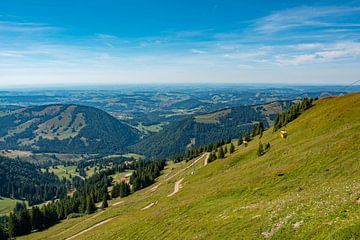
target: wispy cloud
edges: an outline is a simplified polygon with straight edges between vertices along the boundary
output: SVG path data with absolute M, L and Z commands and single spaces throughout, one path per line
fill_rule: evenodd
M 308 49 L 305 50 L 310 50 L 305 53 L 301 53 L 295 52 L 288 54 L 279 54 L 275 56 L 275 62 L 279 64 L 284 66 L 291 65 L 300 65 L 316 63 L 324 63 L 341 61 L 350 60 L 355 60 L 360 58 L 360 43 L 356 42 L 337 42 L 339 43 L 323 44 L 313 44 L 318 47 L 314 48 Z
M 202 50 L 196 49 L 191 49 L 191 52 L 195 54 L 204 54 L 207 52 Z
M 360 23 L 356 22 L 355 23 L 346 17 L 357 15 L 360 14 L 360 7 L 351 7 L 331 6 L 328 7 L 301 7 L 279 11 L 265 17 L 256 20 L 253 26 L 254 26 L 255 30 L 262 33 L 272 33 L 301 28 L 318 27 L 360 27 Z
M 0 22 L 0 31 L 5 32 L 21 32 L 19 33 L 28 32 L 41 32 L 46 31 L 57 30 L 58 28 L 50 26 L 49 26 L 46 24 L 41 23 L 25 22 L 2 21 L 0 21 Z

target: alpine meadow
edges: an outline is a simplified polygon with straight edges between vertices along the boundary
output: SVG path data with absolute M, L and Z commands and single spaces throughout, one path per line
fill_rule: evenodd
M 351 240 L 360 239 L 360 1 L 291 1 L 269 2 L 261 0 L 245 1 L 226 0 L 172 1 L 159 0 L 119 1 L 69 1 L 5 0 L 0 3 L 0 240 L 81 240 L 162 239 L 166 240 L 233 239 L 300 239 Z

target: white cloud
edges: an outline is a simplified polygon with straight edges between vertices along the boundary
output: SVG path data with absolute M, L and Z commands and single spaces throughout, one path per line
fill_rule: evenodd
M 260 59 L 258 58 L 266 55 L 266 52 L 264 51 L 256 51 L 256 50 L 253 52 L 244 52 L 232 53 L 228 53 L 224 55 L 224 58 L 232 59 L 243 60 L 255 60 Z
M 265 17 L 256 20 L 254 26 L 256 31 L 263 33 L 273 33 L 288 30 L 299 28 L 310 27 L 356 27 L 360 26 L 360 23 L 356 22 L 347 22 L 348 19 L 345 17 L 360 14 L 360 7 L 349 7 L 331 6 L 329 7 L 301 7 L 279 11 Z
M 285 65 L 299 65 L 317 63 L 325 63 L 342 61 L 350 59 L 356 59 L 360 58 L 360 42 L 336 42 L 338 43 L 320 44 L 315 44 L 308 48 L 299 47 L 298 50 L 307 50 L 307 53 L 300 53 L 296 52 L 289 54 L 280 54 L 275 57 L 276 64 Z M 290 48 L 294 48 L 294 46 L 290 46 Z
M 7 32 L 17 32 L 21 33 L 28 32 L 41 32 L 53 30 L 55 30 L 59 29 L 42 23 L 24 22 L 1 21 L 0 22 L 0 31 Z
M 195 54 L 204 54 L 207 52 L 202 50 L 196 49 L 191 49 L 191 52 Z

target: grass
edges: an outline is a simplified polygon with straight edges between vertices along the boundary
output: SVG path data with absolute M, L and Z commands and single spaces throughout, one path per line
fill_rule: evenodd
M 69 180 L 71 180 L 70 175 L 71 177 L 78 176 L 80 175 L 78 174 L 80 173 L 76 172 L 76 166 L 71 166 L 57 165 L 56 168 L 52 168 L 52 167 L 49 168 L 49 172 L 52 172 L 61 179 L 65 178 Z
M 185 169 L 192 162 L 175 164 L 170 163 L 154 185 L 133 194 L 123 199 L 112 200 L 110 204 L 123 201 L 123 203 L 110 207 L 103 212 L 76 219 L 66 220 L 45 231 L 25 236 L 18 239 L 65 239 L 106 219 L 114 219 L 77 237 L 77 239 L 262 239 L 266 236 L 272 239 L 349 239 L 358 235 L 360 216 L 360 131 L 360 93 L 340 97 L 323 99 L 287 126 L 288 139 L 281 139 L 278 132 L 273 133 L 271 129 L 265 132 L 261 141 L 265 143 L 270 142 L 271 146 L 270 151 L 258 158 L 256 152 L 259 141 L 258 136 L 247 146 L 236 147 L 235 153 L 221 160 L 217 160 L 205 166 L 199 161 L 195 166 L 195 173 L 191 174 L 194 168 Z M 184 177 L 180 191 L 171 197 L 166 197 L 174 190 L 174 183 Z M 158 203 L 146 210 L 140 210 L 151 203 Z M 176 173 L 175 177 L 168 179 Z
M 231 109 L 225 109 L 227 110 L 218 111 L 213 113 L 202 115 L 197 116 L 195 117 L 195 121 L 201 123 L 214 123 L 212 124 L 219 123 L 220 118 L 225 116 L 231 112 Z
M 0 215 L 4 215 L 9 213 L 10 212 L 14 209 L 17 202 L 23 202 L 20 200 L 8 198 L 0 197 Z
M 154 133 L 161 131 L 163 129 L 164 123 L 157 124 L 153 125 L 144 125 L 141 123 L 139 123 L 136 127 L 139 131 L 145 134 Z
M 115 182 L 120 183 L 126 175 L 131 173 L 134 171 L 132 170 L 126 170 L 126 171 L 118 173 L 115 174 L 111 176 L 113 178 L 113 182 Z
M 144 155 L 142 155 L 134 153 L 126 153 L 128 154 L 124 154 L 121 156 L 128 158 L 134 158 L 136 160 L 140 160 L 145 158 Z

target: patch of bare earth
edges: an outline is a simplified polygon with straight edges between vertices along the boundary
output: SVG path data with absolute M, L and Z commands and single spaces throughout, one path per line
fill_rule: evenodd
M 288 215 L 284 218 L 282 220 L 281 218 L 279 222 L 275 223 L 271 229 L 269 230 L 271 231 L 262 232 L 262 236 L 265 238 L 269 238 L 273 236 L 282 226 L 284 224 L 288 221 L 291 216 L 292 215 Z
M 182 186 L 181 187 L 181 182 L 185 179 L 183 178 L 181 179 L 176 182 L 175 181 L 174 191 L 170 194 L 167 196 L 170 197 L 174 195 L 179 191 Z
M 151 203 L 140 210 L 143 210 L 141 211 L 146 210 L 154 206 L 159 202 L 157 201 L 152 203 Z
M 92 230 L 93 229 L 101 225 L 105 224 L 113 219 L 114 218 L 110 218 L 94 225 L 93 226 L 82 231 L 74 235 L 73 236 L 66 239 L 67 240 L 75 239 L 81 235 L 87 232 Z

